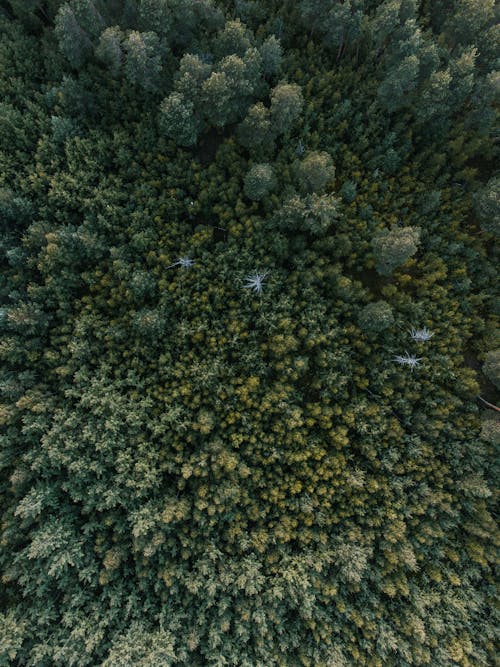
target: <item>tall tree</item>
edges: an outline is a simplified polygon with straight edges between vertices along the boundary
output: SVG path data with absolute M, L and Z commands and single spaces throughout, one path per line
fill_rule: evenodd
M 195 117 L 193 104 L 180 93 L 173 92 L 161 103 L 159 115 L 159 126 L 161 131 L 171 138 L 177 141 L 180 145 L 187 146 L 193 145 L 197 140 L 199 128 L 199 123 Z
M 303 105 L 303 98 L 300 86 L 293 84 L 279 83 L 271 92 L 271 105 L 270 110 L 272 126 L 277 133 L 286 133 L 290 131 L 302 111 Z
M 394 227 L 383 231 L 374 236 L 372 241 L 372 245 L 377 264 L 376 265 L 377 271 L 384 276 L 389 275 L 398 267 L 402 265 L 417 252 L 420 236 L 420 229 L 408 226 L 406 227 Z
M 124 67 L 125 75 L 130 82 L 139 86 L 147 90 L 154 90 L 157 86 L 159 82 L 159 77 L 162 67 L 162 48 L 158 36 L 153 32 L 148 32 L 142 33 L 135 31 L 131 31 L 124 43 L 124 47 L 126 56 Z
M 60 48 L 63 53 L 73 67 L 77 68 L 82 66 L 92 51 L 92 42 L 88 33 L 82 28 L 72 7 L 67 4 L 61 7 L 56 17 L 55 24 L 55 33 L 58 39 Z
M 497 176 L 490 179 L 484 187 L 475 194 L 475 211 L 480 221 L 481 229 L 496 236 L 500 236 L 500 177 Z
M 124 36 L 121 30 L 116 27 L 110 27 L 103 31 L 95 50 L 96 57 L 108 67 L 114 76 L 118 75 L 121 69 L 124 58 L 123 44 L 124 40 Z

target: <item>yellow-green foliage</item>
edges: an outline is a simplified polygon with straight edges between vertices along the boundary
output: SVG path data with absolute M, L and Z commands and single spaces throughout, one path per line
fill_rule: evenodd
M 420 33 L 409 2 L 394 15 L 394 3 L 345 3 L 325 17 L 324 4 L 306 0 L 284 11 L 264 2 L 238 3 L 248 25 L 236 20 L 227 3 L 127 3 L 128 15 L 116 3 L 102 16 L 100 3 L 61 3 L 56 37 L 77 9 L 102 24 L 98 32 L 73 24 L 90 35 L 67 60 L 71 31 L 63 34 L 63 53 L 55 46 L 52 3 L 32 3 L 35 9 L 0 18 L 0 138 L 1 295 L 0 318 L 0 490 L 2 503 L 0 665 L 318 667 L 337 665 L 360 667 L 482 667 L 495 661 L 493 595 L 498 536 L 494 520 L 494 427 L 482 424 L 477 394 L 495 404 L 495 260 L 491 234 L 481 232 L 474 210 L 496 157 L 490 134 L 494 108 L 476 101 L 492 69 L 483 55 L 470 84 L 453 79 L 457 22 L 449 29 L 438 8 L 425 7 Z M 380 107 L 377 92 L 387 75 L 395 86 L 397 54 L 413 47 L 422 63 L 418 87 L 393 117 Z M 103 66 L 103 34 L 113 26 L 135 37 L 133 77 Z M 432 93 L 428 69 L 443 67 L 449 61 L 451 105 L 422 121 L 418 96 Z M 161 45 L 152 81 L 141 82 L 140 34 L 155 34 Z M 409 247 L 385 243 L 381 259 L 376 239 L 401 238 L 410 229 Z M 266 186 L 256 197 L 250 181 L 264 167 Z M 220 84 L 227 93 L 218 108 L 205 106 Z M 406 353 L 422 360 L 413 370 L 393 360 Z M 411 340 L 411 327 L 434 332 L 429 341 Z M 255 274 L 264 276 L 260 293 L 244 286 Z M 464 28 L 472 30 L 472 17 L 463 9 Z

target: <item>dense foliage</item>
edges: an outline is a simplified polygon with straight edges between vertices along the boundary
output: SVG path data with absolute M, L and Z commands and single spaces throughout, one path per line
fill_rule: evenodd
M 498 533 L 494 517 L 500 369 L 498 276 L 499 190 L 497 131 L 500 37 L 495 0 L 270 0 L 5 0 L 0 3 L 0 292 L 0 439 L 1 543 L 0 664 L 21 667 L 291 666 L 328 667 L 482 667 L 496 663 L 495 572 Z

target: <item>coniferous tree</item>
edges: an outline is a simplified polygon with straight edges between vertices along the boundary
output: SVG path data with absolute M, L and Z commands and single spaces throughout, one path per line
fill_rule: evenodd
M 272 144 L 274 137 L 271 126 L 270 112 L 260 101 L 250 107 L 246 116 L 238 127 L 237 136 L 240 143 L 246 148 L 250 150 L 256 150 L 268 147 Z
M 394 315 L 391 307 L 386 301 L 379 301 L 366 305 L 362 310 L 359 316 L 359 323 L 361 328 L 368 332 L 378 333 L 390 327 L 394 322 Z
M 491 3 L 465 0 L 304 1 L 289 3 L 205 0 L 14 0 L 0 3 L 0 450 L 1 540 L 0 665 L 185 665 L 189 667 L 303 665 L 480 667 L 494 663 L 495 469 L 498 359 L 495 238 L 497 227 L 497 29 Z
M 57 15 L 55 23 L 55 33 L 59 41 L 60 49 L 73 67 L 77 68 L 83 65 L 83 64 L 90 54 L 92 49 L 92 44 L 91 39 L 87 32 L 82 28 L 73 9 L 70 5 L 66 4 L 62 6 Z
M 281 65 L 283 50 L 278 39 L 273 34 L 262 43 L 259 49 L 263 64 L 263 71 L 265 75 L 275 75 L 279 70 Z
M 494 177 L 488 181 L 485 187 L 477 192 L 475 198 L 475 210 L 479 218 L 482 230 L 497 236 L 500 235 L 500 177 Z
M 331 157 L 327 152 L 309 152 L 297 166 L 297 175 L 300 189 L 307 193 L 324 191 L 327 183 L 333 181 L 335 173 L 335 168 Z
M 121 69 L 124 57 L 123 50 L 123 43 L 124 37 L 122 31 L 116 27 L 106 28 L 101 35 L 95 51 L 96 57 L 108 67 L 114 76 L 118 75 Z
M 246 195 L 253 200 L 260 200 L 276 187 L 276 178 L 271 165 L 263 163 L 261 164 L 253 165 L 245 177 L 244 184 L 244 190 Z
M 420 236 L 420 229 L 411 227 L 392 227 L 394 228 L 384 230 L 375 236 L 372 241 L 372 245 L 377 264 L 376 265 L 377 271 L 382 275 L 390 275 L 397 267 L 402 265 L 417 252 Z
M 483 365 L 483 371 L 493 384 L 498 388 L 500 388 L 500 349 L 496 349 L 487 353 L 485 357 L 485 361 Z
M 135 84 L 147 90 L 152 90 L 157 87 L 162 66 L 162 50 L 158 36 L 153 32 L 140 33 L 136 31 L 132 31 L 124 42 L 125 58 L 124 69 L 127 79 L 133 84 Z
M 160 130 L 171 138 L 176 140 L 181 145 L 191 146 L 196 142 L 198 134 L 198 124 L 194 114 L 194 108 L 192 103 L 179 93 L 172 93 L 160 104 L 159 123 Z
M 290 131 L 302 111 L 303 103 L 303 98 L 300 86 L 292 84 L 281 83 L 271 90 L 271 105 L 270 110 L 272 126 L 277 133 L 286 133 Z

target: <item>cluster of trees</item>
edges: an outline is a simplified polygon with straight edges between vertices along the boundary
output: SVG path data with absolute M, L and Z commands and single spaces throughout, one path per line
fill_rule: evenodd
M 499 212 L 498 147 L 494 140 L 498 89 L 498 12 L 493 1 L 319 0 L 279 3 L 256 0 L 9 0 L 0 4 L 0 472 L 1 528 L 0 665 L 17 667 L 220 666 L 484 667 L 496 660 L 495 577 L 498 537 L 494 511 L 499 422 L 496 410 L 500 388 L 497 281 Z M 393 360 L 405 352 L 421 360 L 415 369 Z M 263 275 L 262 290 L 245 289 L 245 279 Z M 411 336 L 410 329 L 430 329 L 433 340 Z

